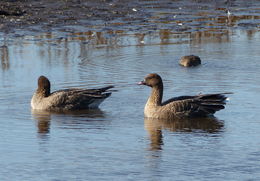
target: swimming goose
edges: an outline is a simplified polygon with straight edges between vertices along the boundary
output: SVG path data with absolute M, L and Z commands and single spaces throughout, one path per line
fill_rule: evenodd
M 212 115 L 217 111 L 224 109 L 225 101 L 228 98 L 224 95 L 229 93 L 213 94 L 201 94 L 193 96 L 183 96 L 172 98 L 162 103 L 163 91 L 163 83 L 161 78 L 158 74 L 152 73 L 154 74 L 148 74 L 143 81 L 139 82 L 139 85 L 145 85 L 151 87 L 152 91 L 150 97 L 149 97 L 144 109 L 144 113 L 145 117 L 151 118 L 164 119 L 172 119 L 178 117 L 203 117 L 207 116 Z
M 196 66 L 201 64 L 201 60 L 200 57 L 193 55 L 187 55 L 189 56 L 185 56 L 181 57 L 180 63 L 179 64 L 185 67 L 189 67 Z
M 31 101 L 31 105 L 32 109 L 43 110 L 56 111 L 60 111 L 79 110 L 93 108 L 98 108 L 99 104 L 104 101 L 104 99 L 110 96 L 112 92 L 107 92 L 108 89 L 113 88 L 113 86 L 109 86 L 98 89 L 81 89 L 77 88 L 73 89 L 69 89 L 59 90 L 52 93 L 50 93 L 50 86 L 51 88 L 50 81 L 44 76 L 40 76 L 38 79 L 38 88 L 32 97 Z

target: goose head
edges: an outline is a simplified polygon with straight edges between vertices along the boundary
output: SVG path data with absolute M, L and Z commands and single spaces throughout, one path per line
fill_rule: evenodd
M 50 86 L 51 88 L 50 82 L 47 77 L 43 76 L 40 76 L 38 79 L 38 87 L 37 91 L 41 93 L 46 97 L 49 95 L 50 95 Z
M 151 87 L 158 87 L 162 86 L 163 82 L 162 84 L 162 80 L 161 78 L 158 74 L 154 73 L 150 73 L 152 74 L 149 74 L 144 78 L 145 79 L 137 84 L 141 85 L 145 85 Z

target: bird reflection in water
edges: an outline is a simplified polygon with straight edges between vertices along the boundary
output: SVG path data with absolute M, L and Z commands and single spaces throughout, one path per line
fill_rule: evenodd
M 51 121 L 59 122 L 59 124 L 61 124 L 71 126 L 71 128 L 76 125 L 83 124 L 90 121 L 98 121 L 102 120 L 105 116 L 104 117 L 104 112 L 99 109 L 84 110 L 76 111 L 57 112 L 53 112 L 40 110 L 36 110 L 32 109 L 31 112 L 33 117 L 36 121 L 37 126 L 38 130 L 38 136 L 42 138 L 47 137 L 48 137 L 50 131 Z
M 214 117 L 207 117 L 203 118 L 180 118 L 172 120 L 165 120 L 148 118 L 144 118 L 144 125 L 149 135 L 150 141 L 150 150 L 162 150 L 163 140 L 163 136 L 162 134 L 163 130 L 167 130 L 173 132 L 203 132 L 211 134 L 215 133 L 220 132 L 224 125 L 223 126 L 223 121 L 221 121 Z
M 40 138 L 44 138 L 48 137 L 48 135 L 50 131 L 50 127 L 51 113 L 46 111 L 31 110 L 33 111 L 31 112 L 33 117 L 36 121 L 37 126 L 38 130 L 38 135 Z

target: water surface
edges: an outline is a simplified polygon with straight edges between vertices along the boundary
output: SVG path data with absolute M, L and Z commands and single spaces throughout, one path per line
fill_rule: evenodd
M 106 32 L 91 31 L 60 34 L 60 32 L 38 34 L 37 36 L 25 36 L 17 38 L 5 38 L 1 40 L 0 54 L 1 58 L 0 81 L 0 109 L 1 113 L 0 142 L 0 180 L 167 180 L 260 180 L 260 143 L 259 139 L 260 121 L 259 103 L 260 99 L 260 64 L 260 32 L 256 29 L 226 29 L 221 33 L 214 31 L 194 31 L 187 33 L 174 32 L 166 29 L 145 34 L 122 31 Z M 135 84 L 142 80 L 147 73 L 157 72 L 163 77 L 165 89 L 164 100 L 173 96 L 204 93 L 233 92 L 225 110 L 216 113 L 216 118 L 177 121 L 173 122 L 159 120 L 143 119 L 143 108 L 151 89 L 147 87 L 141 87 Z M 105 85 L 115 85 L 118 91 L 102 103 L 99 110 L 82 111 L 62 114 L 30 110 L 30 99 L 37 86 L 37 77 L 43 74 L 49 78 L 52 84 L 52 90 L 75 87 L 99 87 Z M 180 57 L 189 54 L 199 55 L 203 62 L 201 66 L 189 69 L 178 66 Z

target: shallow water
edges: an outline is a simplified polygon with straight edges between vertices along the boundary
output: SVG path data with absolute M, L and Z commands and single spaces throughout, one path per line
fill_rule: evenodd
M 167 30 L 144 34 L 140 33 L 120 32 L 85 32 L 70 34 L 60 37 L 60 33 L 45 33 L 35 36 L 27 36 L 1 40 L 0 54 L 1 58 L 0 81 L 0 109 L 1 113 L 0 142 L 0 180 L 138 180 L 260 180 L 260 143 L 259 139 L 260 121 L 259 103 L 260 99 L 260 64 L 260 34 L 258 30 L 238 29 L 228 29 L 221 33 L 212 31 L 185 33 L 173 33 Z M 168 122 L 161 120 L 143 119 L 143 108 L 150 92 L 149 88 L 136 85 L 147 73 L 156 72 L 162 76 L 165 88 L 164 99 L 174 96 L 203 93 L 233 92 L 225 110 L 216 113 L 216 118 Z M 61 114 L 30 110 L 30 99 L 37 85 L 37 77 L 43 74 L 49 78 L 52 84 L 52 90 L 74 87 L 99 87 L 105 85 L 115 85 L 118 91 L 102 103 L 99 110 L 93 110 Z M 193 54 L 201 56 L 203 65 L 189 69 L 178 66 L 180 56 Z

